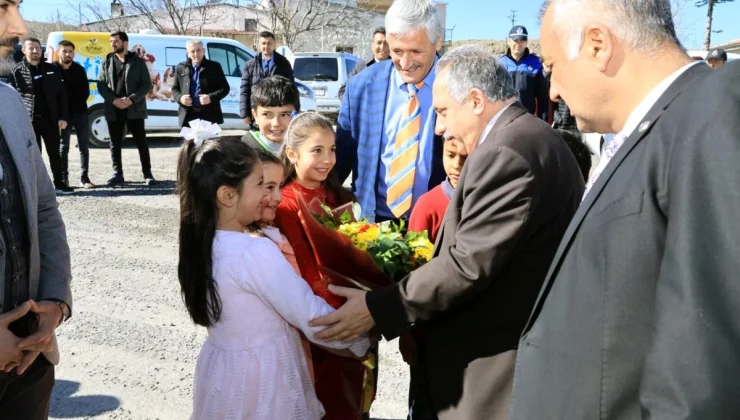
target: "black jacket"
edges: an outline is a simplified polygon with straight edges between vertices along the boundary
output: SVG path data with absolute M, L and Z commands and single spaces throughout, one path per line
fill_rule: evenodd
M 276 75 L 284 76 L 289 80 L 294 81 L 294 76 L 293 69 L 289 61 L 285 57 L 275 51 L 273 54 L 274 64 L 268 75 L 265 73 L 262 66 L 262 55 L 261 53 L 246 63 L 242 74 L 240 102 L 240 114 L 242 118 L 251 118 L 252 100 L 251 95 L 252 91 L 252 87 L 264 78 Z
M 40 69 L 43 74 L 44 93 L 49 115 L 50 121 L 68 121 L 69 113 L 69 104 L 63 74 L 59 69 L 51 64 L 42 61 L 40 64 Z M 8 78 L 8 82 L 18 91 L 31 118 L 33 118 L 35 98 L 35 94 L 31 72 L 31 65 L 25 57 L 21 62 L 16 65 Z
M 352 71 L 348 74 L 347 78 L 341 86 L 338 92 L 338 99 L 341 101 L 344 95 L 346 88 L 347 83 L 349 79 L 363 70 L 371 66 L 377 62 L 374 58 L 366 63 L 358 62 Z
M 202 106 L 198 115 L 199 118 L 213 123 L 219 124 L 223 124 L 223 116 L 220 103 L 230 92 L 230 87 L 220 64 L 214 61 L 204 59 L 200 66 L 199 75 L 201 94 L 208 95 L 211 99 L 211 103 L 206 106 Z M 183 106 L 180 102 L 181 96 L 190 94 L 192 70 L 192 61 L 189 59 L 177 65 L 176 70 L 176 77 L 172 89 L 173 98 L 179 105 L 179 125 L 184 126 L 186 116 L 189 107 Z
M 63 75 L 69 101 L 69 109 L 70 115 L 82 114 L 88 110 L 87 101 L 90 95 L 90 91 L 86 71 L 80 64 L 73 61 L 69 69 L 64 69 L 60 63 L 56 62 L 51 65 L 59 69 Z
M 147 118 L 146 94 L 152 90 L 152 82 L 145 62 L 133 52 L 128 52 L 126 56 L 126 62 L 127 68 L 125 74 L 125 80 L 127 96 L 134 104 L 130 107 L 126 109 L 126 119 L 143 119 Z M 115 53 L 110 53 L 102 64 L 97 85 L 98 90 L 104 100 L 104 107 L 106 119 L 110 121 L 116 121 L 117 116 L 116 112 L 117 108 L 113 106 L 113 102 L 116 98 L 115 92 L 114 77 L 115 67 L 112 61 L 115 57 Z
M 510 420 L 546 419 L 550 420 L 735 419 L 740 411 L 740 400 L 731 396 L 740 394 L 738 344 L 740 340 L 740 294 L 737 287 L 740 268 L 740 204 L 738 163 L 740 159 L 740 62 L 730 63 L 715 71 L 702 64 L 694 64 L 669 85 L 611 159 L 581 203 L 552 262 L 536 304 L 519 343 L 510 412 Z

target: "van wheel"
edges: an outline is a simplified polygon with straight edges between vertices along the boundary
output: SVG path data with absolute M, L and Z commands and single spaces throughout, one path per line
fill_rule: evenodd
M 92 111 L 89 116 L 89 142 L 90 146 L 100 148 L 108 148 L 110 143 L 110 137 L 108 129 L 107 122 L 105 118 L 104 109 L 101 107 Z

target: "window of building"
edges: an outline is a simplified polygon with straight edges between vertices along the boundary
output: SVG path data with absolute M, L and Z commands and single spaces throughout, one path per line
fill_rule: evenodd
M 244 22 L 244 31 L 247 32 L 258 32 L 258 23 L 257 19 L 245 19 Z
M 350 46 L 336 46 L 335 48 L 335 52 L 344 52 L 352 54 L 354 53 L 354 47 Z

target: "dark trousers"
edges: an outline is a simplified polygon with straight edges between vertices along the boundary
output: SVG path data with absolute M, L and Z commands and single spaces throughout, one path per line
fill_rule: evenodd
M 114 175 L 123 177 L 123 170 L 121 152 L 123 141 L 126 135 L 125 129 L 128 128 L 138 149 L 143 173 L 145 177 L 151 175 L 151 170 L 150 155 L 146 135 L 144 119 L 128 119 L 119 117 L 114 121 L 107 121 L 111 140 L 110 147 Z
M 427 377 L 425 359 L 426 354 L 425 343 L 422 343 L 414 337 L 417 344 L 417 363 L 410 367 L 410 374 L 409 397 L 408 401 L 409 407 L 409 414 L 406 420 L 437 420 L 436 411 L 433 406 Z
M 89 117 L 87 112 L 77 114 L 70 118 L 67 128 L 62 131 L 61 142 L 61 171 L 63 176 L 67 178 L 69 174 L 68 167 L 68 158 L 70 146 L 70 138 L 73 126 L 76 132 L 78 147 L 80 155 L 81 169 L 81 178 L 88 178 L 89 158 L 89 149 L 88 145 L 89 133 Z
M 61 183 L 62 177 L 60 151 L 60 133 L 57 121 L 52 121 L 45 117 L 34 117 L 32 125 L 35 133 L 40 153 L 43 150 L 42 145 L 42 138 L 45 145 L 55 185 Z
M 189 122 L 193 120 L 199 119 L 204 121 L 213 122 L 207 115 L 207 114 L 202 111 L 198 111 L 192 108 L 188 108 L 186 112 L 185 119 L 184 119 L 182 127 L 189 127 Z
M 22 376 L 17 376 L 14 371 L 8 374 L 0 371 L 0 418 L 5 419 L 32 420 L 46 420 L 48 416 L 52 391 L 55 381 L 54 368 L 43 355 L 39 355 L 35 361 Z

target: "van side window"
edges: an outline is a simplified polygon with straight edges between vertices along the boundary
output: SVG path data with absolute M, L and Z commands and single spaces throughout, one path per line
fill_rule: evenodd
M 216 43 L 208 43 L 208 57 L 210 60 L 218 62 L 221 66 L 226 76 L 235 77 L 241 77 L 245 62 L 252 58 L 246 52 L 232 45 Z
M 167 67 L 176 67 L 180 63 L 187 60 L 187 51 L 185 48 L 167 47 L 165 49 L 165 61 Z

